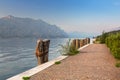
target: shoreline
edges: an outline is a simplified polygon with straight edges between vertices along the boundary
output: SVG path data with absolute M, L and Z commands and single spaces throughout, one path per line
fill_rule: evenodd
M 22 80 L 22 77 L 27 76 L 31 76 L 49 67 L 53 65 L 55 65 L 53 64 L 57 61 L 65 60 L 64 59 L 68 57 L 69 56 L 60 56 L 56 58 L 41 65 L 35 67 L 26 71 L 16 75 L 7 79 L 8 80 Z M 79 50 L 80 50 L 90 45 L 91 44 L 93 44 L 91 43 L 89 44 L 88 44 L 78 49 Z

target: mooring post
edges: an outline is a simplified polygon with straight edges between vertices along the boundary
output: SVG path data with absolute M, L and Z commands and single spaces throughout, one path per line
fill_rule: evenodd
M 43 61 L 44 63 L 48 61 L 48 57 L 49 49 L 50 40 L 46 40 L 48 39 L 44 40 L 43 41 L 43 50 L 44 48 L 43 52 L 44 50 L 43 54 L 44 53 L 43 57 Z
M 83 39 L 81 39 L 80 42 L 80 47 L 84 46 L 83 45 Z
M 35 53 L 37 58 L 38 64 L 39 65 L 48 61 L 48 57 L 49 47 L 50 40 L 39 40 L 37 41 L 36 52 Z
M 43 41 L 41 40 L 37 40 L 36 51 L 35 53 L 37 58 L 38 64 L 38 65 L 42 64 L 42 60 L 43 48 L 42 49 Z
M 76 49 L 78 49 L 78 39 L 76 39 Z
M 75 38 L 72 42 L 72 46 L 75 47 L 76 47 L 76 42 Z
M 86 38 L 87 40 L 87 44 L 91 43 L 90 42 L 90 38 Z

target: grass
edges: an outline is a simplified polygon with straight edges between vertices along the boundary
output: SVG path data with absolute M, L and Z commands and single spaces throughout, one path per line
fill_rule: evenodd
M 30 78 L 31 77 L 25 76 L 24 75 L 23 80 L 29 80 Z
M 115 64 L 116 67 L 120 67 L 120 62 L 118 63 Z
M 60 64 L 61 62 L 60 61 L 56 61 L 55 64 Z
M 69 39 L 68 43 L 67 41 L 65 45 L 59 45 L 61 46 L 61 50 L 60 51 L 62 55 L 71 55 L 69 56 L 77 54 L 80 52 L 76 49 L 76 47 L 71 44 L 71 39 Z

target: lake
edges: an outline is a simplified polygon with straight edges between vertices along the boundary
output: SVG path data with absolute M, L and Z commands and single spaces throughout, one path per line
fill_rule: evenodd
M 37 60 L 35 55 L 35 51 L 36 43 L 37 39 L 29 38 L 23 38 L 25 39 L 17 38 L 13 38 L 11 39 L 0 39 L 0 80 L 4 80 L 15 75 L 30 69 L 36 66 L 37 66 Z M 60 51 L 59 53 L 60 48 L 59 44 L 66 44 L 64 43 L 68 41 L 68 39 L 66 38 L 59 38 L 55 39 L 50 39 L 49 57 L 49 61 L 50 60 L 54 59 L 61 55 Z

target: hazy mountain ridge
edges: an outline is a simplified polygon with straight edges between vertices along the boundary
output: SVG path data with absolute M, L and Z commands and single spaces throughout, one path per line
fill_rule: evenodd
M 6 38 L 17 37 L 35 37 L 46 38 L 50 38 L 63 37 L 67 37 L 67 33 L 66 33 L 58 27 L 56 25 L 52 25 L 45 22 L 41 20 L 36 20 L 29 18 L 23 18 L 15 17 L 10 15 L 2 18 L 0 18 L 0 37 Z

